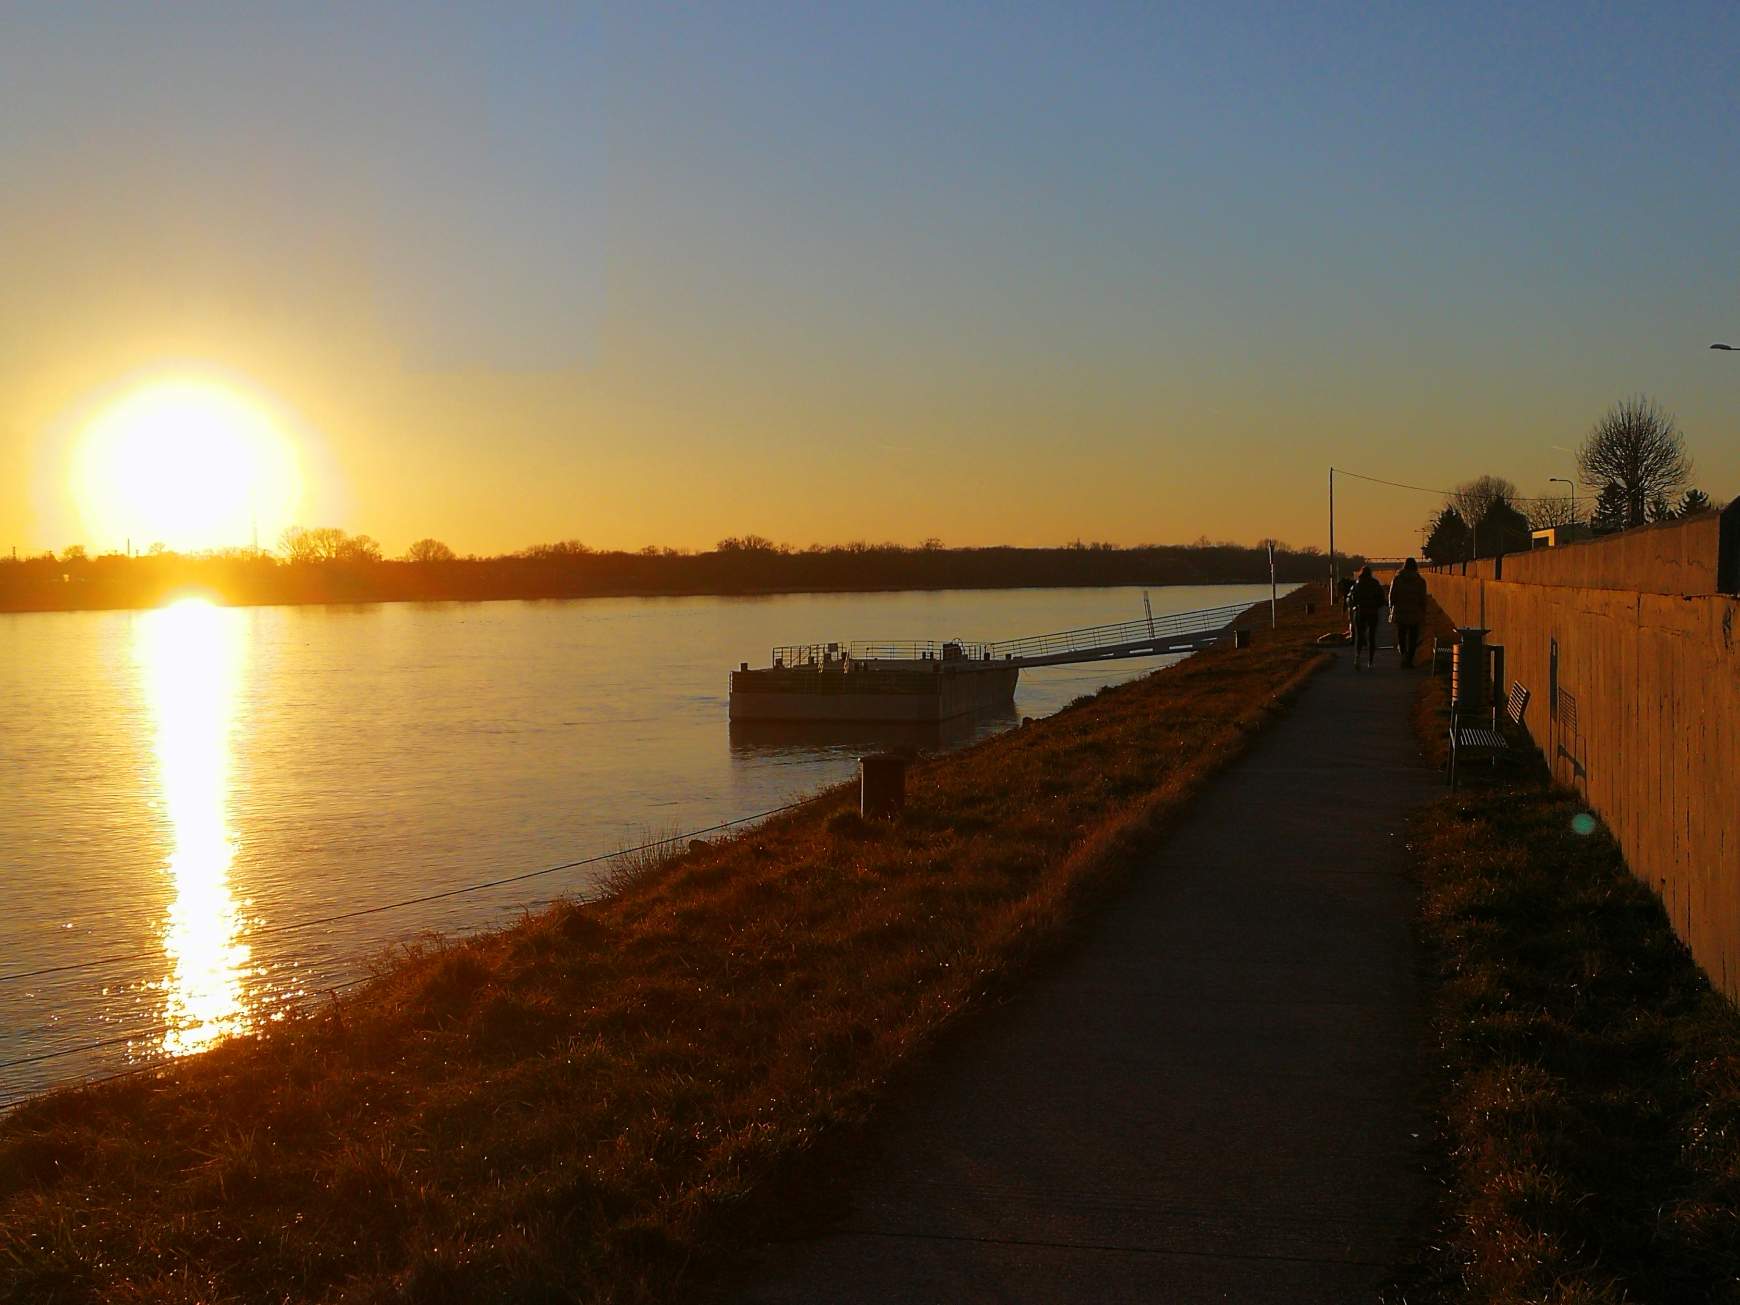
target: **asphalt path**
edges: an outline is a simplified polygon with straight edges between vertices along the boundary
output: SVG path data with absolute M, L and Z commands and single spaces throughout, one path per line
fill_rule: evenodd
M 766 1247 L 762 1271 L 741 1299 L 767 1305 L 790 1302 L 1314 1302 L 1370 1302 L 1411 1245 L 1430 1194 L 1423 1161 L 1417 986 L 1410 922 L 1414 901 L 1404 848 L 1406 814 L 1441 782 L 1419 759 L 1407 719 L 1418 672 L 1400 672 L 1387 652 L 1375 671 L 1354 671 L 1344 651 L 1242 757 L 1207 788 L 1123 894 L 1069 953 L 948 1049 L 914 1093 L 877 1130 L 843 1216 L 810 1238 Z

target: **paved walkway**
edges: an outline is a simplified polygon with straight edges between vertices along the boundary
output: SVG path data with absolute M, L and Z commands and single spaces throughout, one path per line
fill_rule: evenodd
M 1374 1301 L 1428 1196 L 1418 1142 L 1416 992 L 1403 842 L 1406 809 L 1432 795 L 1437 778 L 1418 761 L 1406 717 L 1417 680 L 1386 656 L 1376 672 L 1354 672 L 1344 650 L 1248 754 L 1202 794 L 1147 868 L 1078 948 L 960 1041 L 879 1134 L 847 1217 L 818 1238 L 769 1248 L 765 1274 L 745 1299 L 756 1302 L 1336 1302 Z

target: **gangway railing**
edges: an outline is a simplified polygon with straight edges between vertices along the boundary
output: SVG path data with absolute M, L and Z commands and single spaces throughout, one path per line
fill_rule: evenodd
M 991 662 L 1026 667 L 1186 652 L 1206 647 L 1224 637 L 1234 621 L 1251 607 L 1247 602 L 1007 640 L 987 642 L 949 641 L 859 642 L 785 646 L 773 649 L 773 666 L 791 668 L 845 666 L 855 662 L 904 661 L 952 663 Z
M 1223 636 L 1233 621 L 1251 607 L 1249 603 L 1241 603 L 990 643 L 990 659 L 1031 666 L 1181 651 L 1202 647 Z

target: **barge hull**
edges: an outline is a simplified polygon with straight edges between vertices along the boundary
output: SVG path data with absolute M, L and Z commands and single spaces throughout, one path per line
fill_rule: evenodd
M 729 714 L 732 721 L 838 722 L 912 722 L 935 723 L 1005 707 L 1012 701 L 1020 669 L 992 665 L 968 669 L 949 667 L 917 672 L 860 671 L 846 673 L 780 669 L 744 671 L 732 673 Z

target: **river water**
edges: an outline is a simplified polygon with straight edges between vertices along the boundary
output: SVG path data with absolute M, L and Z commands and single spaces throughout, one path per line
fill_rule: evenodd
M 0 1105 L 49 1085 L 199 1049 L 363 974 L 367 958 L 424 930 L 467 931 L 502 923 L 527 905 L 592 888 L 604 866 L 588 866 L 366 914 L 351 913 L 575 860 L 765 811 L 854 776 L 856 756 L 877 740 L 733 734 L 726 722 L 728 671 L 742 661 L 765 666 L 771 646 L 833 640 L 1000 639 L 1141 617 L 1142 590 L 1114 588 L 219 609 L 193 599 L 157 611 L 0 615 Z M 1024 671 L 1012 713 L 974 723 L 940 742 L 948 747 L 1056 710 L 1076 696 L 1154 669 L 1154 659 Z M 1155 614 L 1261 599 L 1266 586 L 1166 587 L 1150 591 Z

